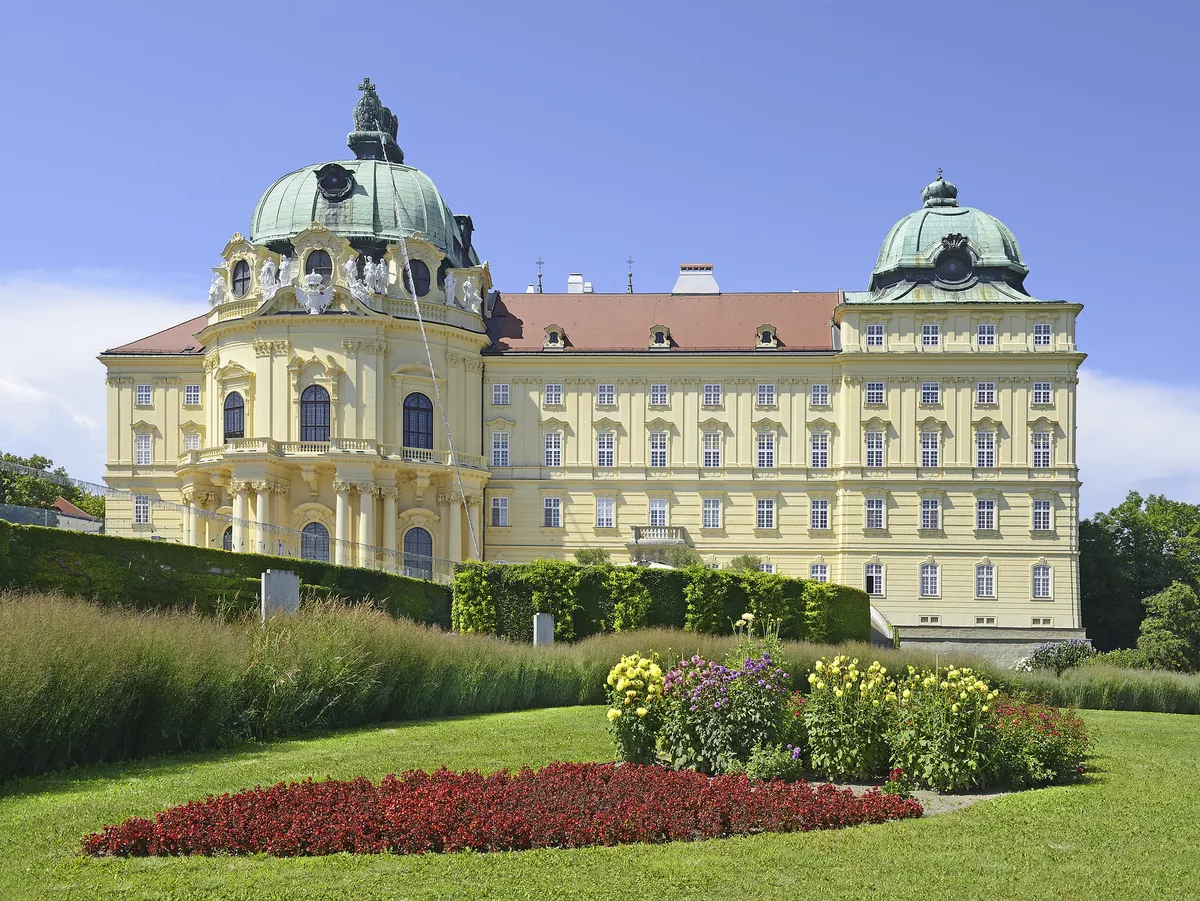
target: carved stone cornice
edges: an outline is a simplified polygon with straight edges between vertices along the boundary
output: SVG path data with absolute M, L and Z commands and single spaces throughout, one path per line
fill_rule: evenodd
M 134 377 L 114 376 L 106 379 L 106 385 L 115 386 L 134 384 L 135 380 Z
M 269 489 L 272 494 L 283 496 L 287 496 L 290 492 L 290 486 L 288 483 L 280 482 L 271 482 Z
M 289 340 L 279 340 L 255 339 L 253 343 L 255 352 L 257 357 L 281 356 L 286 358 L 291 356 L 291 346 Z
M 173 385 L 182 384 L 183 380 L 181 377 L 159 376 L 151 377 L 151 383 L 155 385 Z
M 484 369 L 484 363 L 482 359 L 475 357 L 464 357 L 463 362 L 464 367 L 467 371 L 480 372 Z

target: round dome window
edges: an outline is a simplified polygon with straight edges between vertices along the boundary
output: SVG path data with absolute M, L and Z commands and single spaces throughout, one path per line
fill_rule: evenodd
M 425 297 L 429 292 L 431 284 L 431 274 L 427 265 L 422 260 L 412 260 L 410 264 L 409 274 L 411 278 L 411 283 L 418 297 Z M 406 278 L 406 288 L 408 284 L 408 280 Z
M 950 252 L 939 255 L 936 264 L 936 275 L 942 282 L 955 283 L 963 281 L 970 276 L 972 268 L 971 260 L 967 255 L 959 252 Z
M 353 174 L 342 166 L 335 164 L 328 164 L 315 171 L 319 191 L 324 198 L 331 202 L 338 202 L 349 196 L 353 187 Z

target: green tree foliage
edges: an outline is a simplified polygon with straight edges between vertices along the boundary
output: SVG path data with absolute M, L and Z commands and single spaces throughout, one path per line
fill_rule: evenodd
M 703 565 L 702 559 L 698 553 L 685 545 L 674 545 L 667 548 L 663 556 L 663 562 L 670 566 L 681 569 L 691 566 L 698 566 Z
M 104 518 L 104 497 L 90 493 L 68 482 L 69 476 L 64 467 L 53 468 L 53 461 L 37 454 L 27 458 L 0 452 L 0 460 L 53 476 L 58 479 L 44 478 L 0 468 L 0 503 L 44 509 L 50 509 L 57 498 L 62 497 L 97 518 Z
M 762 561 L 760 557 L 748 554 L 742 554 L 731 559 L 726 568 L 733 571 L 746 572 L 759 572 Z
M 1137 646 L 1151 668 L 1188 672 L 1200 672 L 1200 599 L 1191 586 L 1180 582 L 1173 582 L 1168 588 L 1146 599 L 1147 615 L 1141 625 Z
M 611 563 L 610 553 L 605 548 L 582 548 L 575 551 L 574 558 L 579 565 L 586 566 L 605 565 Z

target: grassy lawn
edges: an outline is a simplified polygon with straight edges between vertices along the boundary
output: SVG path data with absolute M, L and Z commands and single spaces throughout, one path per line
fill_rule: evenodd
M 827 832 L 621 848 L 414 857 L 238 858 L 83 860 L 75 852 L 84 833 L 132 814 L 150 815 L 167 805 L 260 783 L 314 776 L 380 776 L 412 767 L 494 768 L 561 760 L 603 760 L 612 756 L 601 707 L 555 709 L 375 728 L 221 754 L 213 753 L 100 767 L 15 783 L 0 790 L 0 898 L 306 898 L 636 898 L 923 899 L 1200 899 L 1200 719 L 1177 715 L 1084 711 L 1098 742 L 1093 774 L 1086 784 L 1010 795 L 934 818 Z

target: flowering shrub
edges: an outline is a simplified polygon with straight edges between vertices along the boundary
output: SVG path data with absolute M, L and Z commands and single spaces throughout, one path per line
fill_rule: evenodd
M 1027 672 L 1041 670 L 1053 670 L 1060 677 L 1065 670 L 1078 667 L 1097 653 L 1088 640 L 1072 639 L 1066 641 L 1045 643 L 1036 647 L 1028 657 L 1022 659 L 1015 669 Z
M 278 856 L 307 856 L 340 853 L 423 853 L 467 850 L 488 851 L 692 840 L 764 832 L 809 831 L 920 816 L 923 808 L 915 801 L 870 791 L 861 796 L 826 785 L 778 782 L 752 783 L 743 774 L 710 778 L 697 773 L 642 766 L 556 763 L 542 769 L 492 774 L 412 771 L 374 783 L 365 780 L 284 783 L 184 804 L 157 814 L 153 820 L 134 817 L 85 837 L 82 851 L 91 855 L 268 854 Z
M 663 700 L 664 677 L 655 655 L 648 659 L 636 653 L 624 657 L 610 672 L 608 679 L 610 708 L 607 715 L 620 759 L 628 762 L 651 763 L 656 759 L 657 735 L 662 725 L 665 708 Z
M 745 774 L 749 779 L 757 781 L 778 780 L 793 782 L 801 780 L 807 768 L 802 749 L 789 744 L 753 748 L 744 768 Z
M 879 778 L 888 771 L 889 749 L 886 736 L 894 714 L 894 686 L 886 677 L 887 669 L 875 661 L 864 671 L 858 670 L 858 660 L 838 655 L 830 661 L 818 660 L 808 678 L 810 691 L 804 717 L 811 760 L 814 770 L 831 779 L 868 780 Z
M 1073 711 L 1063 711 L 1056 707 L 1040 704 L 1025 704 L 1002 698 L 995 706 L 991 727 L 994 733 L 996 778 L 1003 784 L 1020 788 L 1074 781 L 1085 771 L 1084 763 L 1089 741 L 1086 726 Z
M 892 767 L 889 772 L 887 781 L 879 788 L 883 794 L 905 797 L 911 797 L 913 785 L 911 777 L 900 767 Z

